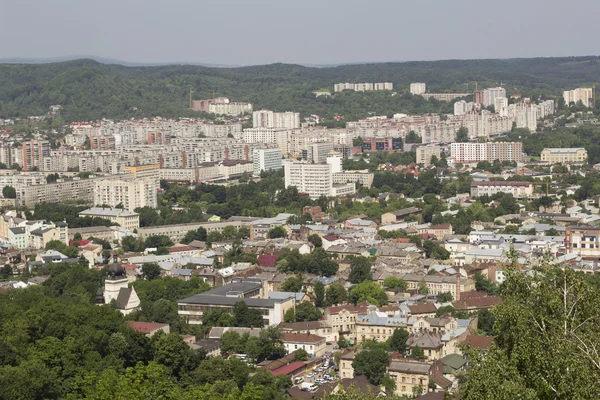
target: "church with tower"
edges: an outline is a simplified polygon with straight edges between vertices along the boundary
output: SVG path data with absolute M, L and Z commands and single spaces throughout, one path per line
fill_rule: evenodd
M 108 267 L 107 271 L 108 275 L 104 282 L 104 291 L 99 286 L 96 298 L 96 304 L 100 305 L 105 304 L 109 304 L 114 300 L 117 307 L 124 316 L 135 310 L 140 306 L 140 301 L 138 295 L 133 287 L 129 288 L 128 285 L 129 282 L 124 269 L 117 261 L 115 256 L 115 260 Z

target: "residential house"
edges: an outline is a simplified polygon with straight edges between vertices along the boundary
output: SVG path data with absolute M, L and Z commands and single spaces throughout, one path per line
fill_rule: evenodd
M 314 358 L 324 356 L 326 349 L 326 339 L 327 338 L 312 334 L 300 333 L 285 331 L 282 334 L 281 339 L 287 352 L 290 353 L 303 348 L 308 354 L 310 358 Z
M 127 327 L 137 332 L 145 334 L 148 338 L 159 332 L 170 333 L 170 328 L 169 324 L 149 322 L 127 321 Z
M 404 219 L 410 215 L 416 215 L 420 221 L 421 217 L 423 211 L 417 207 L 410 207 L 404 209 L 383 213 L 381 217 L 381 221 L 382 225 L 392 224 L 404 221 Z

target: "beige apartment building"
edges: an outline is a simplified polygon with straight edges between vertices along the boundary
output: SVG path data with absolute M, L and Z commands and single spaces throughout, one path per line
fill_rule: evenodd
M 139 228 L 139 214 L 128 210 L 112 208 L 94 207 L 80 212 L 78 217 L 96 217 L 110 220 L 110 221 L 118 224 L 122 227 L 131 230 Z
M 132 180 L 116 179 L 96 180 L 94 188 L 94 205 L 106 205 L 114 208 L 119 205 L 128 210 L 132 211 L 137 208 L 146 207 L 157 208 L 157 194 L 158 186 L 156 180 L 152 178 L 141 178 Z
M 586 162 L 588 157 L 587 150 L 583 148 L 545 148 L 541 153 L 541 161 L 547 162 L 552 164 L 557 163 L 582 163 Z
M 420 146 L 416 148 L 416 164 L 422 164 L 425 166 L 431 165 L 432 156 L 435 156 L 439 160 L 441 156 L 441 150 L 440 146 L 436 145 L 429 145 L 425 146 Z
M 148 227 L 142 227 L 138 229 L 138 233 L 141 238 L 144 239 L 150 236 L 165 235 L 170 237 L 175 242 L 177 242 L 184 238 L 187 232 L 195 230 L 201 227 L 205 228 L 208 233 L 215 231 L 221 231 L 228 226 L 232 226 L 239 229 L 243 224 L 243 222 L 238 220 L 232 220 L 234 221 L 211 222 L 207 222 L 184 224 L 167 225 Z
M 588 107 L 592 107 L 594 103 L 594 88 L 577 88 L 573 90 L 563 92 L 563 97 L 566 104 L 568 107 L 572 103 L 577 104 L 580 100 L 584 106 Z

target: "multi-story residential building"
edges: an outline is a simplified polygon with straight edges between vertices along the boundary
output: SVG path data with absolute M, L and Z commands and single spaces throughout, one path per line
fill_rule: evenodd
M 360 91 L 360 92 L 378 90 L 393 90 L 393 83 L 389 82 L 381 82 L 377 83 L 339 83 L 334 85 L 334 92 L 341 92 L 345 90 Z
M 439 160 L 441 156 L 441 147 L 437 145 L 428 145 L 424 146 L 420 146 L 415 149 L 416 155 L 416 164 L 422 164 L 425 166 L 431 165 L 431 161 L 433 156 L 434 156 Z
M 388 372 L 391 379 L 394 380 L 396 388 L 394 393 L 399 396 L 413 396 L 416 390 L 420 387 L 426 391 L 429 386 L 429 382 L 432 381 L 432 369 L 433 365 L 430 363 L 413 359 L 403 359 L 399 360 L 392 360 L 389 365 Z M 443 376 L 442 372 L 440 371 L 438 376 Z
M 192 110 L 196 111 L 205 112 L 210 112 L 209 110 L 209 106 L 213 104 L 227 104 L 229 103 L 229 99 L 224 97 L 221 97 L 217 98 L 200 100 L 196 100 L 192 101 Z
M 300 114 L 296 112 L 275 112 L 268 110 L 253 111 L 253 128 L 264 128 L 287 129 L 296 129 L 300 128 Z
M 114 207 L 121 206 L 125 209 L 132 211 L 137 208 L 146 207 L 157 208 L 157 192 L 158 186 L 155 179 L 147 178 L 132 179 L 134 180 L 116 179 L 106 179 L 96 180 L 94 190 L 94 204 L 99 205 L 106 205 L 110 207 Z
M 203 134 L 207 137 L 223 138 L 232 137 L 236 139 L 240 139 L 242 134 L 242 124 L 238 123 L 232 123 L 228 124 L 207 124 L 203 125 Z
M 284 166 L 285 176 L 285 187 L 296 186 L 299 192 L 306 193 L 312 198 L 336 196 L 352 194 L 356 191 L 354 183 L 334 186 L 333 179 L 334 164 L 313 164 L 289 160 L 285 160 Z
M 253 152 L 253 176 L 259 176 L 262 171 L 280 170 L 282 167 L 282 157 L 281 150 L 277 148 L 278 149 L 255 149 Z
M 68 246 L 69 240 L 68 227 L 66 223 L 62 222 L 54 223 L 47 223 L 43 221 L 26 221 L 24 220 L 14 227 L 8 228 L 8 242 L 14 247 L 20 249 L 33 248 L 40 249 L 44 249 L 47 243 L 56 239 Z
M 26 171 L 36 168 L 40 171 L 43 167 L 43 158 L 49 156 L 50 152 L 50 143 L 46 140 L 31 140 L 33 141 L 23 142 L 21 146 L 22 152 L 21 165 L 23 170 Z
M 532 198 L 534 193 L 534 185 L 530 182 L 493 181 L 486 182 L 484 181 L 480 181 L 476 182 L 471 182 L 471 197 L 491 196 L 498 193 L 508 193 L 514 195 L 512 196 L 519 199 Z
M 90 146 L 90 150 L 114 150 L 116 145 L 114 136 L 92 135 L 94 136 L 89 136 Z
M 333 151 L 333 143 L 330 141 L 323 141 L 321 142 L 313 143 L 307 146 L 306 150 L 302 150 L 302 158 L 306 160 L 311 163 L 325 163 L 330 152 Z
M 56 203 L 66 200 L 80 200 L 90 202 L 94 201 L 94 190 L 95 184 L 98 178 L 94 179 L 78 179 L 73 178 L 72 180 L 65 180 L 61 182 L 31 186 L 26 186 L 17 190 L 17 205 L 24 205 L 31 207 L 43 202 Z
M 326 350 L 326 338 L 314 334 L 308 333 L 289 332 L 285 331 L 281 334 L 281 339 L 288 354 L 301 349 L 305 350 L 310 358 L 315 358 L 323 356 Z
M 495 88 L 490 88 L 482 90 L 482 104 L 485 108 L 494 104 L 496 98 L 506 98 L 506 90 L 500 86 Z
M 410 86 L 410 93 L 414 95 L 421 95 L 425 93 L 426 93 L 426 85 L 427 84 L 418 82 L 416 83 L 411 83 Z
M 345 171 L 337 173 L 333 173 L 333 184 L 335 185 L 340 184 L 355 183 L 368 188 L 372 186 L 374 178 L 374 173 L 372 173 L 367 170 L 358 170 L 354 171 Z
M 140 227 L 137 232 L 142 239 L 152 236 L 165 235 L 171 238 L 174 242 L 178 242 L 183 239 L 188 232 L 196 230 L 202 227 L 209 233 L 214 231 L 218 232 L 222 232 L 225 227 L 230 226 L 240 229 L 239 228 L 245 225 L 247 226 L 250 224 L 244 224 L 242 221 L 236 220 L 230 221 L 207 222 L 167 225 L 148 227 Z
M 89 209 L 84 210 L 79 213 L 79 217 L 96 217 L 105 219 L 118 224 L 122 227 L 133 231 L 135 229 L 139 228 L 139 214 L 128 210 L 113 208 L 94 207 Z
M 454 300 L 460 300 L 461 293 L 466 291 L 475 290 L 474 281 L 469 278 L 465 278 L 461 276 L 444 276 L 428 275 L 424 276 L 416 274 L 407 274 L 402 277 L 406 282 L 409 290 L 417 290 L 423 281 L 428 289 L 430 294 L 450 293 Z
M 583 257 L 594 258 L 598 258 L 600 255 L 600 229 L 593 227 L 588 227 L 579 226 L 575 227 L 567 227 L 565 235 L 565 244 L 566 252 L 570 254 L 576 254 Z
M 541 153 L 541 161 L 554 164 L 555 163 L 582 163 L 586 162 L 588 157 L 587 150 L 583 148 L 544 148 Z
M 460 116 L 472 111 L 473 111 L 475 103 L 471 102 L 466 102 L 465 100 L 461 100 L 454 103 L 454 115 L 456 116 Z
M 580 100 L 584 106 L 589 107 L 593 107 L 595 99 L 594 96 L 594 88 L 579 88 L 568 91 L 563 91 L 563 97 L 566 105 L 577 104 Z
M 390 153 L 402 151 L 403 147 L 403 139 L 401 136 L 395 137 L 389 137 L 369 137 L 363 138 L 363 143 L 361 147 L 361 152 L 366 152 L 385 151 Z
M 333 334 L 331 326 L 326 322 L 322 320 L 317 321 L 308 321 L 302 322 L 284 323 L 280 325 L 282 331 L 287 332 L 304 333 L 308 333 L 322 337 L 326 339 L 326 343 L 332 343 L 334 342 L 332 334 Z
M 475 143 L 466 142 L 468 143 L 451 143 L 451 157 L 454 162 L 459 163 L 487 161 L 492 162 L 497 160 L 502 161 L 510 161 L 519 162 L 523 161 L 522 146 L 522 142 L 497 142 Z
M 457 98 L 459 98 L 466 97 L 471 95 L 471 93 L 424 93 L 420 95 L 425 98 L 427 100 L 431 98 L 433 98 L 439 101 L 451 101 Z
M 394 331 L 399 328 L 406 329 L 408 319 L 403 315 L 389 315 L 384 312 L 378 311 L 376 307 L 372 305 L 370 305 L 366 314 L 361 314 L 357 316 L 356 323 L 357 345 L 368 340 L 373 340 L 379 342 L 385 342 L 392 336 Z
M 348 304 L 349 305 L 334 306 L 327 308 L 324 314 L 324 318 L 328 325 L 332 327 L 333 342 L 337 342 L 341 336 L 347 339 L 357 340 L 356 325 L 356 321 L 358 317 L 359 310 L 356 306 Z
M 287 156 L 290 152 L 290 139 L 292 134 L 300 130 L 265 128 L 252 128 L 250 129 L 244 129 L 242 136 L 243 141 L 247 143 L 275 144 L 281 151 L 284 156 Z
M 233 306 L 239 301 L 245 302 L 250 309 L 258 310 L 263 317 L 265 326 L 276 325 L 283 322 L 283 318 L 286 311 L 293 309 L 296 305 L 295 297 L 291 297 L 283 299 L 265 299 L 260 295 L 262 284 L 251 280 L 243 280 L 234 282 L 178 301 L 178 314 L 190 324 L 201 324 L 204 313 L 218 309 L 232 310 Z M 324 346 L 325 338 L 322 338 Z
M 151 144 L 162 145 L 166 144 L 166 136 L 164 132 L 156 131 L 149 131 L 147 135 L 147 144 Z
M 214 114 L 221 115 L 234 116 L 238 116 L 250 113 L 252 112 L 252 104 L 243 102 L 229 102 L 227 103 L 217 103 L 209 104 L 208 108 L 208 112 Z

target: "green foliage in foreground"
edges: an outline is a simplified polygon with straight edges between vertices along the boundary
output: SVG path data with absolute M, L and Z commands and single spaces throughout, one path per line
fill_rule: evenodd
M 461 391 L 461 398 L 467 400 L 478 399 L 600 399 L 600 356 L 597 351 L 600 347 L 600 295 L 592 280 L 569 268 L 550 267 L 536 272 L 532 277 L 513 271 L 508 271 L 507 280 L 500 288 L 503 302 L 495 307 L 492 313 L 495 319 L 494 330 L 497 334 L 495 344 L 485 356 L 471 349 L 468 353 L 471 367 L 467 382 Z

